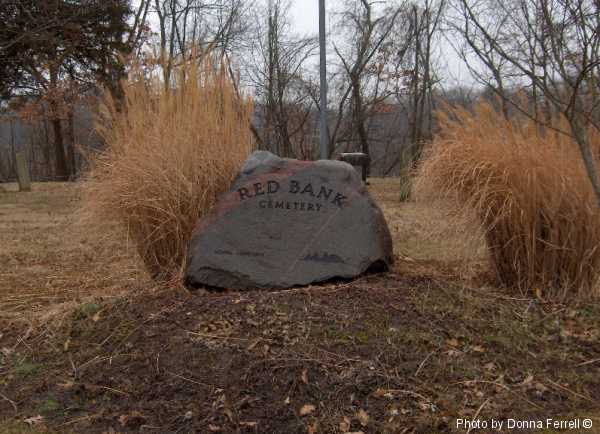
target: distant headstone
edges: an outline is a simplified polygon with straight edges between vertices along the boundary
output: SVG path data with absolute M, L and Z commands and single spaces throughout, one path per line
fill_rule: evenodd
M 29 171 L 26 156 L 24 152 L 16 152 L 16 165 L 18 182 L 19 186 L 19 190 L 23 192 L 27 192 L 31 191 L 31 183 Z
M 382 212 L 369 194 L 353 167 L 345 162 L 324 160 L 311 162 L 280 158 L 266 151 L 257 151 L 250 156 L 229 191 L 222 197 L 209 215 L 198 222 L 190 244 L 185 279 L 187 287 L 212 287 L 242 290 L 286 288 L 339 278 L 353 278 L 370 269 L 386 269 L 393 263 L 393 251 L 391 237 Z
M 351 153 L 340 153 L 340 160 L 348 163 L 354 166 L 360 166 L 362 173 L 362 178 L 363 182 L 367 183 L 367 178 L 370 162 L 370 158 L 367 154 L 358 152 Z

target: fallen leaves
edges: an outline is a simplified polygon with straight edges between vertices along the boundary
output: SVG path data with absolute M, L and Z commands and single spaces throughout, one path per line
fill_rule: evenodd
M 252 428 L 257 427 L 258 423 L 259 422 L 251 421 L 247 421 L 245 422 L 243 421 L 239 423 L 240 426 Z
M 542 382 L 538 381 L 534 381 L 534 377 L 530 372 L 524 380 L 520 383 L 518 385 L 528 390 L 533 389 L 535 393 L 539 396 L 549 390 Z
M 74 381 L 70 380 L 65 380 L 65 381 L 57 383 L 57 386 L 65 390 L 69 390 L 73 388 L 75 384 Z
M 547 391 L 548 391 L 548 387 L 546 387 L 543 383 L 537 382 L 534 385 L 535 390 L 536 388 L 536 394 L 540 395 Z
M 450 346 L 455 348 L 459 347 L 460 343 L 459 342 L 456 338 L 446 339 L 446 344 Z
M 25 423 L 31 426 L 43 424 L 44 422 L 44 417 L 40 415 L 38 415 L 36 416 L 24 419 L 24 423 Z
M 380 398 L 385 397 L 385 398 L 390 400 L 394 399 L 394 395 L 391 391 L 386 389 L 378 388 L 373 392 L 373 396 L 376 397 Z
M 305 369 L 302 371 L 302 375 L 301 378 L 304 384 L 308 384 L 308 373 L 307 369 Z
M 314 405 L 310 404 L 306 404 L 302 406 L 299 411 L 300 416 L 306 416 L 312 414 L 316 409 L 316 407 Z
M 361 408 L 357 413 L 356 416 L 360 423 L 363 427 L 367 426 L 367 425 L 369 421 L 369 416 L 364 409 Z
M 140 425 L 144 423 L 146 419 L 141 413 L 137 411 L 130 412 L 132 413 L 121 415 L 118 419 L 123 427 L 131 428 L 135 428 Z
M 350 419 L 347 417 L 343 417 L 342 421 L 339 424 L 339 428 L 342 433 L 348 433 L 350 429 L 351 423 Z
M 490 362 L 484 365 L 484 369 L 489 370 L 487 371 L 492 371 L 496 369 L 496 366 L 494 362 Z
M 358 434 L 363 432 L 361 431 L 350 431 L 351 427 L 351 421 L 348 417 L 344 416 L 339 424 L 339 429 L 341 433 L 348 434 Z M 368 414 L 365 410 L 361 408 L 355 415 L 356 420 L 357 419 L 361 426 L 365 427 L 368 423 L 370 418 Z
M 532 383 L 534 378 L 535 377 L 531 374 L 528 374 L 526 378 L 519 384 L 522 386 L 526 386 Z

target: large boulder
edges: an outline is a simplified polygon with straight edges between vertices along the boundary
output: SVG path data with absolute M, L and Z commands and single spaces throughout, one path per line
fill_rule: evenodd
M 370 269 L 386 270 L 393 263 L 393 251 L 391 238 L 383 213 L 371 197 L 353 167 L 344 162 L 325 160 L 311 162 L 280 158 L 266 151 L 256 151 L 250 156 L 229 191 L 221 198 L 210 214 L 198 222 L 190 243 L 185 280 L 187 287 L 212 287 L 242 290 L 286 288 L 339 278 L 353 278 Z

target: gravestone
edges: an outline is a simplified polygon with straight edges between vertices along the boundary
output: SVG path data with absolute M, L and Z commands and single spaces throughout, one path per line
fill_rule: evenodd
M 370 162 L 370 158 L 367 154 L 359 152 L 354 152 L 352 153 L 340 153 L 340 160 L 348 163 L 354 166 L 360 166 L 362 175 L 362 181 L 367 184 L 367 177 L 369 170 Z
M 27 192 L 31 191 L 31 182 L 30 177 L 29 170 L 25 153 L 21 152 L 16 152 L 16 163 L 17 175 L 19 187 L 19 191 L 23 192 Z
M 256 151 L 248 159 L 228 193 L 222 196 L 209 215 L 199 220 L 190 242 L 185 280 L 187 287 L 212 287 L 242 290 L 286 288 L 339 278 L 353 278 L 370 269 L 387 269 L 393 262 L 392 241 L 383 213 L 371 197 L 352 166 L 340 161 L 323 160 L 311 162 L 280 158 L 266 151 Z

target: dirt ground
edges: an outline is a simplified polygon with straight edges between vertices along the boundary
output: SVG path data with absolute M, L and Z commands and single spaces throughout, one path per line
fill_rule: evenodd
M 357 280 L 283 291 L 263 292 L 191 293 L 181 288 L 156 287 L 145 275 L 134 252 L 119 232 L 99 234 L 77 224 L 78 186 L 63 184 L 35 184 L 33 193 L 0 193 L 0 433 L 115 433 L 370 433 L 563 432 L 551 423 L 590 419 L 594 427 L 566 431 L 580 433 L 600 433 L 600 304 L 559 305 L 524 294 L 516 294 L 484 283 L 489 280 L 481 242 L 473 228 L 454 229 L 443 212 L 413 202 L 399 203 L 397 180 L 372 180 L 371 190 L 385 211 L 394 239 L 397 263 L 389 273 L 364 276 Z M 487 430 L 464 425 L 471 420 L 488 423 Z M 502 430 L 491 429 L 492 419 L 504 422 Z M 507 430 L 510 419 L 526 428 Z M 543 429 L 532 429 L 535 421 L 544 421 Z

